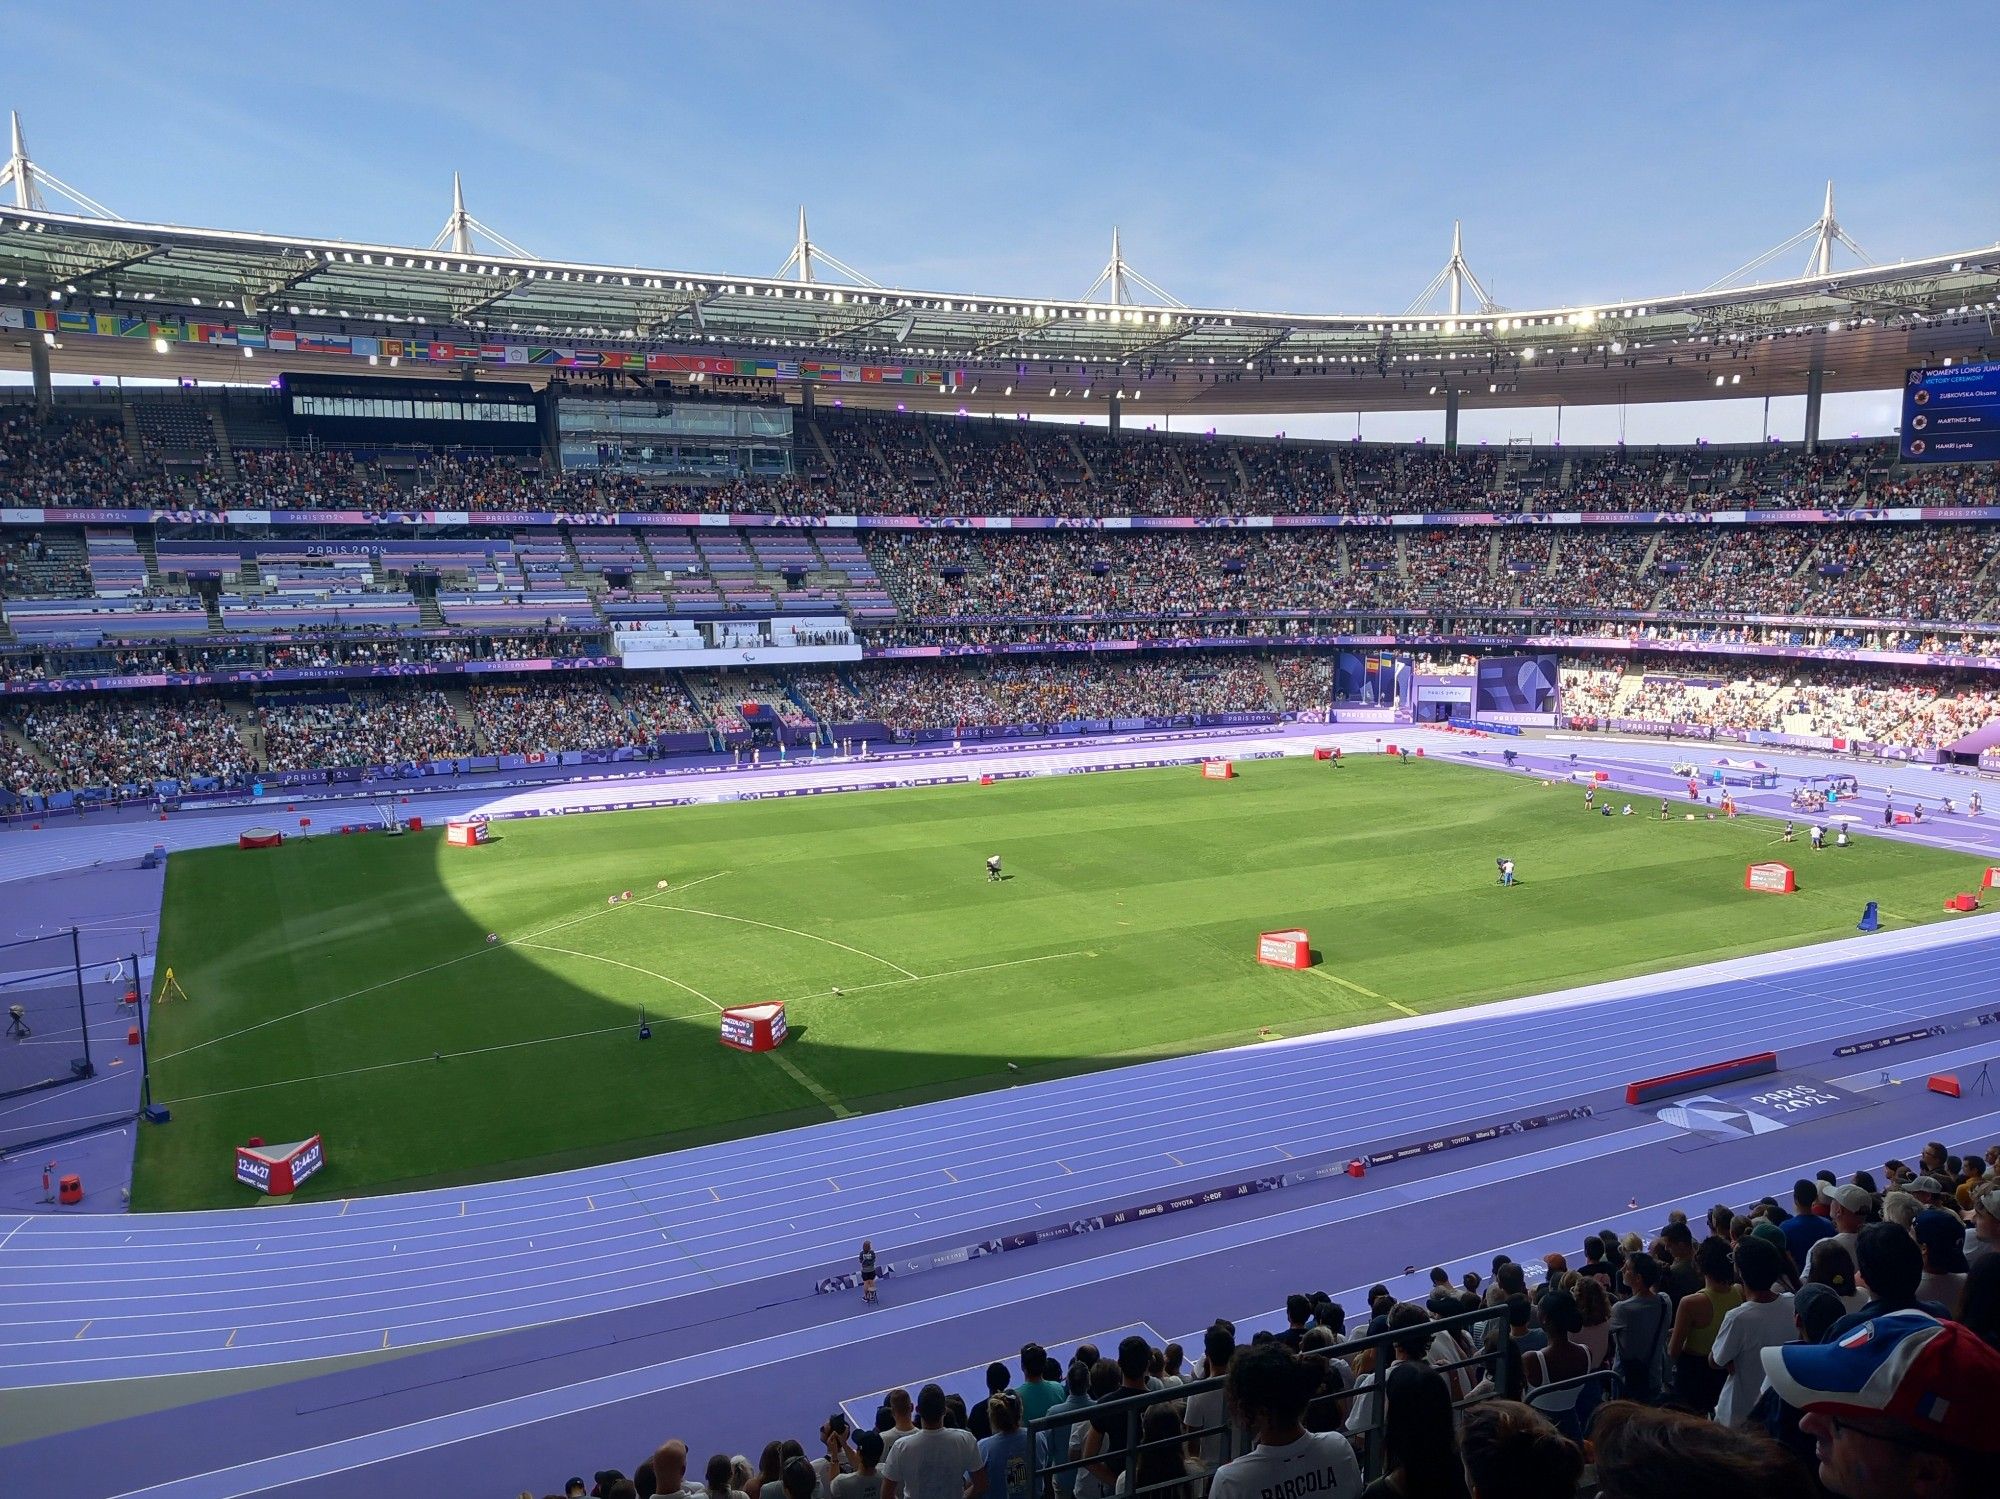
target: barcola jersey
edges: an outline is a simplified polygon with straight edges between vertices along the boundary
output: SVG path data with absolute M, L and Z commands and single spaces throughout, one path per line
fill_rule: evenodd
M 1355 1499 L 1363 1489 L 1363 1479 L 1352 1448 L 1344 1437 L 1334 1433 L 1307 1433 L 1295 1442 L 1279 1446 L 1260 1445 L 1244 1456 L 1225 1464 L 1216 1472 L 1208 1499 Z

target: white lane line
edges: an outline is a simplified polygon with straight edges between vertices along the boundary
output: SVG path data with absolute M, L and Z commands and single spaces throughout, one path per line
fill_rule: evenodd
M 801 1354 L 831 1353 L 855 1342 L 851 1323 L 841 1318 L 802 1335 L 794 1330 L 708 1353 L 697 1354 L 484 1404 L 266 1458 L 251 1460 L 130 1491 L 120 1499 L 245 1499 L 275 1486 L 328 1478 L 541 1423 L 549 1423 L 615 1404 L 663 1395 L 722 1373 L 752 1373 L 781 1365 L 793 1366 Z M 882 1321 L 869 1323 L 878 1335 L 901 1335 L 1012 1307 L 1303 1231 L 1295 1228 L 1249 1240 L 1226 1228 L 1203 1231 L 1201 1238 L 1221 1240 L 1158 1263 L 1128 1263 L 1142 1254 L 1133 1249 L 1102 1257 L 1102 1274 L 1073 1279 L 1077 1265 L 1053 1267 L 928 1301 L 883 1308 Z M 1534 1235 L 1532 1242 L 1564 1242 L 1605 1220 L 1595 1217 L 1569 1227 Z M 1818 1161 L 1724 1185 L 1715 1192 L 1772 1181 L 1820 1165 Z M 1453 1261 L 1478 1259 L 1506 1246 L 1496 1246 Z M 1879 1144 L 1848 1159 L 1875 1159 Z M 299 1464 L 320 1454 L 327 1457 L 301 1471 Z
M 153 1058 L 154 1066 L 243 1035 L 414 979 L 505 948 L 545 936 L 629 907 L 626 902 L 534 930 L 525 937 L 487 945 L 468 953 L 237 1029 Z M 703 876 L 685 885 L 639 898 L 629 905 L 646 904 L 730 873 L 725 870 Z
M 891 960 L 830 938 L 798 929 L 754 919 L 679 905 L 654 904 L 651 909 L 686 913 L 739 923 L 787 933 L 835 947 L 891 968 L 912 980 L 924 977 Z
M 1086 956 L 1086 950 L 1072 950 L 937 972 L 844 987 L 837 992 L 843 996 L 930 981 L 963 977 L 969 975 L 1063 959 Z M 790 1003 L 832 996 L 835 991 L 828 989 L 799 996 Z
M 641 966 L 593 953 L 518 939 L 513 946 L 535 950 L 557 953 L 616 966 L 648 976 L 683 990 L 719 1011 L 726 1008 L 702 992 L 678 980 Z
M 160 1100 L 164 1104 L 175 1105 L 340 1077 L 407 1067 L 447 1063 L 455 1059 L 615 1033 L 631 1032 L 636 1022 L 449 1052 L 434 1053 L 432 1057 L 419 1057 L 319 1074 L 282 1079 Z M 671 1016 L 666 1018 L 693 1018 Z
M 1287 1075 L 1272 1084 L 1274 1092 L 1257 1095 L 1255 1101 L 1233 1112 L 1227 1109 L 1203 1117 L 1219 1127 L 1238 1117 L 1253 1118 L 1266 1113 L 1278 1098 L 1292 1096 L 1282 1086 L 1289 1081 L 1293 1093 L 1304 1087 L 1316 1100 L 1329 1105 L 1338 1103 L 1343 1107 L 1362 1100 L 1361 1092 L 1352 1098 L 1313 1091 L 1291 1063 L 1286 1063 L 1282 1072 Z M 1242 1067 L 1212 1069 L 1212 1088 L 1188 1088 L 1186 1079 L 1179 1079 L 1167 1091 L 1192 1106 L 1214 1090 L 1243 1096 L 1246 1085 L 1262 1080 Z M 853 1148 L 851 1141 L 823 1152 L 802 1152 L 787 1161 L 802 1177 L 814 1174 L 806 1168 L 833 1160 L 852 1160 Z M 1385 1121 L 1408 1114 L 1415 1100 L 1406 1098 L 1398 1102 L 1396 1113 L 1378 1115 L 1371 1113 L 1342 1115 L 1343 1138 L 1353 1138 L 1356 1131 L 1381 1119 Z M 1571 1026 L 1564 1033 L 1580 1054 L 1594 1057 L 1587 1067 L 1592 1077 L 1596 1076 L 1597 1062 L 1589 1042 L 1592 1028 Z M 1573 1080 L 1539 1073 L 1540 1063 L 1524 1070 L 1504 1071 L 1488 1076 L 1488 1083 L 1537 1077 L 1552 1085 Z M 1710 1034 L 1703 1030 L 1684 1029 L 1671 1039 L 1672 1056 L 1684 1056 L 1695 1041 Z M 400 1219 L 397 1224 L 365 1226 L 348 1234 L 349 1238 L 371 1238 L 385 1227 L 407 1239 L 410 1221 Z M 1101 1153 L 1113 1154 L 1116 1141 L 1094 1126 L 1088 1131 L 1089 1143 Z M 216 1238 L 173 1241 L 167 1248 L 197 1248 L 204 1244 L 229 1245 L 235 1241 L 230 1236 Z M 489 1225 L 486 1231 L 490 1236 L 494 1228 L 514 1227 L 519 1235 L 525 1235 L 542 1216 L 511 1224 Z M 1735 1033 L 1743 1021 L 1740 1013 L 1735 1012 L 1715 1034 L 1720 1037 Z M 1429 1039 L 1446 1042 L 1439 1056 L 1453 1055 L 1462 1043 L 1452 1041 L 1448 1033 Z M 961 1120 L 946 1121 L 945 1134 L 962 1138 L 966 1126 Z M 1504 1107 L 1509 1099 L 1501 1092 L 1492 1092 L 1485 1096 L 1494 1108 Z M 1628 1059 L 1637 1071 L 1654 1059 L 1651 1054 L 1643 1053 Z M 323 1249 L 331 1235 L 320 1235 L 311 1240 L 311 1247 Z M 1614 1023 L 1602 1030 L 1609 1035 L 1622 1029 L 1625 1022 L 1614 1017 Z M 1472 1102 L 1461 1097 L 1455 1099 L 1461 1119 Z M 574 1199 L 569 1197 L 558 1199 L 555 1206 L 558 1217 Z M 684 1180 L 689 1163 L 679 1160 L 679 1177 Z M 177 1264 L 190 1262 L 188 1257 L 177 1257 L 164 1263 Z M 732 1201 L 738 1209 L 749 1206 L 749 1199 Z M 1399 1061 L 1409 1063 L 1416 1054 L 1399 1054 Z M 1659 1054 L 1659 1060 L 1672 1060 L 1664 1048 Z M 1414 1129 L 1420 1120 L 1412 1115 L 1407 1121 Z M 1793 1045 L 1795 1040 L 1789 1037 L 1780 1044 Z M 1575 1081 L 1587 1081 L 1580 1072 Z M 1718 995 L 1719 1000 L 1728 1001 L 1728 995 Z M 1535 1028 L 1532 1024 L 1525 1031 L 1532 1034 Z M 1273 1066 L 1262 1071 L 1282 1071 Z M 1692 1022 L 1695 1011 L 1685 1018 Z M 208 1258 L 230 1258 L 226 1255 Z

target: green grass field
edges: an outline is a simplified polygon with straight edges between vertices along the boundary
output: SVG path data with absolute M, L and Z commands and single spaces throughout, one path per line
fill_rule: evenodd
M 190 999 L 160 1008 L 151 1033 L 155 1094 L 175 1117 L 141 1133 L 133 1202 L 149 1210 L 252 1202 L 230 1175 L 235 1143 L 325 1135 L 329 1165 L 300 1195 L 323 1197 L 479 1179 L 609 1159 L 1062 1073 L 1348 1025 L 1847 935 L 1870 898 L 1892 926 L 1936 919 L 1941 895 L 1973 880 L 1972 859 L 1866 837 L 1848 851 L 1790 850 L 1803 888 L 1790 898 L 1742 891 L 1743 865 L 1773 853 L 1777 829 L 1765 821 L 1673 823 L 1585 815 L 1578 791 L 1446 764 L 1353 757 L 1342 770 L 1308 761 L 1245 763 L 1234 782 L 1203 782 L 1191 768 L 502 823 L 485 849 L 447 849 L 440 835 L 319 839 L 264 853 L 220 848 L 171 856 L 160 947 Z M 716 1006 L 787 999 L 795 1039 L 774 1055 L 744 1056 L 718 1045 Z M 1307 926 L 1323 961 L 1305 974 L 1259 968 L 1253 956 L 1260 929 Z M 1496 886 L 1494 857 L 1517 859 L 1519 887 Z M 997 851 L 1010 877 L 991 885 L 981 862 Z M 635 1039 L 642 1006 L 654 1035 Z

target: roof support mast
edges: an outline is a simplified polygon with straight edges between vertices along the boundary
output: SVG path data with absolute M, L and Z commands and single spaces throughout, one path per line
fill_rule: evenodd
M 1460 221 L 1454 220 L 1451 253 L 1446 264 L 1409 305 L 1405 310 L 1406 315 L 1418 314 L 1442 290 L 1448 293 L 1448 311 L 1451 316 L 1456 317 L 1465 312 L 1464 293 L 1469 286 L 1476 299 L 1476 310 L 1483 312 L 1494 310 L 1496 305 L 1462 254 L 1462 235 Z
M 481 253 L 474 239 L 475 232 L 499 251 L 516 259 L 531 260 L 537 257 L 466 211 L 460 175 L 453 172 L 452 209 L 443 227 L 428 247 L 433 251 L 444 250 L 455 254 L 473 256 Z
M 1105 289 L 1110 304 L 1118 306 L 1132 305 L 1132 287 L 1136 286 L 1165 306 L 1180 308 L 1186 304 L 1131 267 L 1123 255 L 1119 228 L 1114 226 L 1110 258 L 1101 269 L 1080 300 L 1087 302 L 1093 299 L 1100 289 Z
M 815 261 L 844 277 L 853 284 L 868 287 L 878 287 L 879 283 L 834 256 L 810 238 L 805 206 L 799 208 L 797 233 L 793 248 L 779 269 L 775 279 L 792 279 L 805 284 L 815 284 L 818 278 L 815 272 Z
M 1706 287 L 1703 291 L 1716 291 L 1736 285 L 1781 256 L 1802 246 L 1808 247 L 1808 258 L 1802 274 L 1806 277 L 1827 277 L 1833 274 L 1832 255 L 1836 245 L 1843 247 L 1865 266 L 1875 264 L 1869 255 L 1848 235 L 1835 216 L 1833 182 L 1827 181 L 1822 214 L 1810 225 Z
M 48 206 L 42 188 L 47 188 L 88 216 L 122 222 L 120 216 L 38 166 L 28 155 L 19 113 L 13 110 L 10 114 L 10 152 L 4 166 L 0 166 L 0 189 L 11 187 L 13 207 L 44 211 Z

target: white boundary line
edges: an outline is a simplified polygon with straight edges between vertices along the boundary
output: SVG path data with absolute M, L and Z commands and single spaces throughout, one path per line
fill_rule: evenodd
M 722 1011 L 725 1007 L 695 988 L 663 974 L 620 960 L 592 953 L 549 945 L 521 939 L 508 945 L 526 949 L 556 953 L 612 965 L 642 974 L 681 989 L 708 1004 L 717 1011 Z
M 153 1058 L 156 1065 L 254 1031 L 393 986 L 513 945 L 517 945 L 629 907 L 623 903 L 532 931 L 524 937 L 487 945 L 456 957 L 306 1006 Z M 629 904 L 645 904 L 656 900 L 658 896 L 675 894 L 731 872 L 722 869 L 683 885 L 640 898 Z
M 769 922 L 696 908 L 677 905 L 656 905 L 650 909 L 665 911 L 674 911 L 755 926 L 787 933 L 835 947 L 894 969 L 911 981 L 924 977 L 890 960 L 827 937 Z

